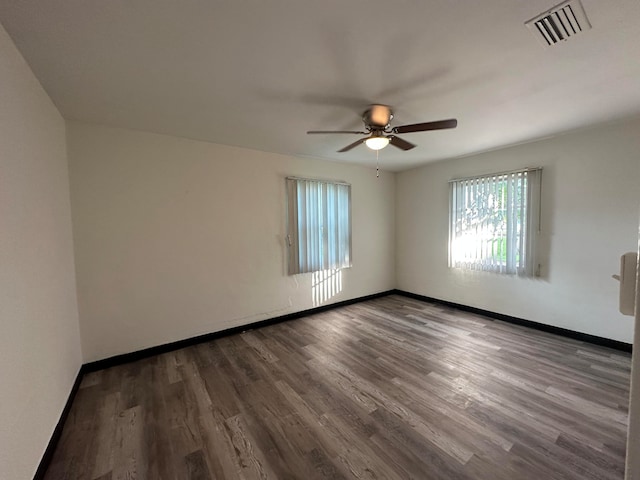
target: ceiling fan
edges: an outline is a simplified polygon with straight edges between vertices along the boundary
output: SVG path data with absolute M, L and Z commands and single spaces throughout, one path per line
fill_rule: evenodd
M 390 123 L 393 118 L 393 113 L 390 106 L 374 104 L 369 107 L 363 114 L 362 119 L 365 126 L 365 131 L 308 131 L 307 134 L 350 134 L 367 135 L 367 138 L 362 138 L 337 151 L 340 152 L 346 152 L 363 143 L 373 150 L 379 150 L 385 147 L 389 144 L 406 151 L 417 146 L 395 135 L 400 134 L 454 128 L 457 126 L 457 119 L 451 119 L 391 127 Z

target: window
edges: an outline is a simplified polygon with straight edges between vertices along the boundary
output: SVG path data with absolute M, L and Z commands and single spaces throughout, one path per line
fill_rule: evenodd
M 289 275 L 351 267 L 351 186 L 345 183 L 295 178 L 286 178 L 287 187 L 288 233 L 287 237 L 288 247 L 288 271 Z
M 541 169 L 529 169 L 520 171 L 496 174 L 450 181 L 450 212 L 449 267 L 528 276 L 538 275 L 538 267 L 535 257 L 535 239 L 539 229 Z

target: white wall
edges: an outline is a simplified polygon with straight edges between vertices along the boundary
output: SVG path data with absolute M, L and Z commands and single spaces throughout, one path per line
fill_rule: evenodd
M 325 304 L 388 290 L 395 286 L 394 249 L 395 175 L 382 172 L 378 179 L 374 169 L 296 158 L 160 135 L 69 122 L 68 141 L 82 343 L 86 362 L 314 307 L 310 274 L 287 277 L 283 236 L 285 228 L 285 176 L 292 175 L 343 180 L 352 183 L 353 267 L 343 271 L 343 290 Z
M 618 284 L 610 276 L 618 271 L 620 254 L 636 249 L 638 221 L 637 213 L 640 201 L 640 118 L 501 150 L 433 164 L 400 173 L 397 178 L 397 288 L 411 292 L 603 337 L 631 343 L 633 334 L 633 319 L 618 313 Z M 541 252 L 542 276 L 538 279 L 525 279 L 480 272 L 467 272 L 447 268 L 448 217 L 448 179 L 515 169 L 528 166 L 544 166 L 543 182 Z
M 21 480 L 32 478 L 61 413 L 81 364 L 81 357 L 76 298 L 64 121 L 12 43 L 4 29 L 0 26 L 0 334 L 0 477 L 4 480 Z

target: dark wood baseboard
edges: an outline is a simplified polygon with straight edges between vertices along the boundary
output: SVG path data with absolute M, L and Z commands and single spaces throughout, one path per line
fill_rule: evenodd
M 62 412 L 60 417 L 56 425 L 43 455 L 34 476 L 34 480 L 39 480 L 43 479 L 48 467 L 51 462 L 54 453 L 62 434 L 64 425 L 67 419 L 74 399 L 80 386 L 85 370 L 84 364 L 82 365 L 78 372 L 75 380 Z
M 193 345 L 213 340 L 222 337 L 250 330 L 291 320 L 368 300 L 383 297 L 395 293 L 395 290 L 391 290 L 369 295 L 346 300 L 280 316 L 251 323 L 185 339 L 132 352 L 111 357 L 88 363 L 83 366 L 86 372 L 91 372 L 122 364 L 136 361 L 156 355 L 173 351 Z
M 533 321 L 481 309 L 421 295 L 401 290 L 395 290 L 394 293 L 403 296 L 427 302 L 436 303 L 469 312 L 510 323 L 574 339 L 625 352 L 631 353 L 633 348 L 632 344 L 562 328 Z

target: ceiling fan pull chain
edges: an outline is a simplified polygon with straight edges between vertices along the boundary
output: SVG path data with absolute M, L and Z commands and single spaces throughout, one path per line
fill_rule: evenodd
M 376 177 L 379 178 L 379 150 L 376 150 Z

